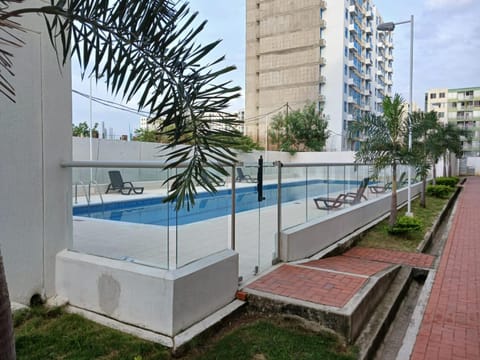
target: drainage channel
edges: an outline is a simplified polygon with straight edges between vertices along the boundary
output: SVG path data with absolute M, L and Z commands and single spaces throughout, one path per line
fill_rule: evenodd
M 397 359 L 398 353 L 405 340 L 412 341 L 412 339 L 406 339 L 407 330 L 409 326 L 423 288 L 426 277 L 426 272 L 419 272 L 413 279 L 410 284 L 406 294 L 388 330 L 373 359 L 378 360 L 393 360 Z M 438 229 L 430 245 L 425 251 L 425 253 L 436 256 L 437 265 L 446 242 L 453 217 L 454 210 L 450 209 Z

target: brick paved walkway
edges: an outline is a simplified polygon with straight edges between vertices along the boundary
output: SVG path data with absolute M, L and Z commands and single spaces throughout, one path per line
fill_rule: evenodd
M 345 306 L 348 302 L 366 283 L 369 277 L 396 264 L 402 264 L 419 267 L 432 267 L 435 258 L 429 255 L 387 250 L 364 248 L 354 248 L 343 255 L 311 261 L 299 264 L 285 264 L 265 275 L 247 286 L 244 290 L 256 290 L 271 294 L 339 308 Z
M 422 323 L 411 358 L 415 360 L 428 359 L 480 359 L 480 177 L 469 177 L 457 203 L 457 209 L 434 282 L 432 291 L 427 305 Z
M 370 248 L 355 247 L 345 253 L 342 255 L 346 256 L 384 262 L 395 264 L 400 264 L 422 268 L 432 268 L 434 263 L 435 257 L 427 254 L 414 253 L 391 250 Z

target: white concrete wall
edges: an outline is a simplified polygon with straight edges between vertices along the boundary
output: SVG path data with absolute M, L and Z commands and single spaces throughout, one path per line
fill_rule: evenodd
M 165 153 L 160 150 L 158 143 L 113 140 L 99 139 L 92 139 L 92 159 L 106 161 L 132 161 L 150 160 L 162 161 L 166 159 L 161 155 Z M 305 163 L 353 163 L 354 159 L 355 153 L 350 151 L 340 152 L 298 152 L 293 155 L 285 152 L 273 151 L 254 151 L 250 153 L 238 152 L 238 160 L 247 163 L 256 163 L 261 154 L 266 161 L 272 162 L 275 161 Z M 90 147 L 88 138 L 73 137 L 73 160 L 90 160 Z
M 336 211 L 332 211 L 330 215 L 315 222 L 311 222 L 287 229 L 281 232 L 280 257 L 282 261 L 291 261 L 303 259 L 309 257 L 333 244 L 349 234 L 389 212 L 391 202 L 391 198 L 390 194 L 386 194 L 380 198 L 361 203 L 353 209 L 350 207 Z M 407 201 L 407 188 L 403 188 L 397 192 L 397 199 L 399 205 Z M 421 192 L 421 183 L 411 186 L 412 198 Z
M 71 200 L 70 185 L 71 181 L 70 170 L 60 168 L 60 161 L 71 160 L 71 83 L 69 65 L 60 71 L 57 61 L 44 28 L 44 19 L 39 16 L 29 15 L 16 20 L 32 31 L 19 34 L 26 43 L 21 49 L 10 49 L 14 54 L 14 76 L 13 83 L 17 93 L 15 104 L 0 95 L 0 121 L 3 135 L 0 144 L 0 183 L 2 187 L 0 194 L 0 246 L 4 259 L 11 301 L 27 304 L 32 296 L 36 293 L 49 296 L 54 294 L 54 280 L 55 256 L 58 251 L 69 246 L 72 240 L 71 214 L 67 211 L 70 207 Z M 40 0 L 30 0 L 27 6 L 44 5 Z
M 231 250 L 224 250 L 175 270 L 165 270 L 139 265 L 131 262 L 119 261 L 64 250 L 57 255 L 57 275 L 56 282 L 58 295 L 67 298 L 71 305 L 111 317 L 120 321 L 151 330 L 172 337 L 233 301 L 238 283 L 238 254 Z

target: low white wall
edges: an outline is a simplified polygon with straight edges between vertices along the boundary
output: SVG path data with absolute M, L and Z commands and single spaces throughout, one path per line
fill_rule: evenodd
M 281 232 L 280 255 L 281 261 L 291 261 L 303 259 L 309 257 L 331 245 L 351 233 L 385 214 L 390 211 L 391 198 L 390 194 L 385 194 L 384 196 L 368 201 L 359 204 L 354 207 L 348 207 L 337 211 L 333 211 L 330 215 L 315 222 L 311 222 L 290 228 Z M 403 188 L 397 192 L 398 200 L 398 204 L 406 203 L 407 199 L 407 188 Z M 421 189 L 421 183 L 412 186 L 411 191 L 413 197 L 420 193 Z
M 64 250 L 57 255 L 57 269 L 56 286 L 58 295 L 67 298 L 71 305 L 111 317 L 117 320 L 157 332 L 172 337 L 184 329 L 196 323 L 231 302 L 234 298 L 238 282 L 238 254 L 231 250 L 225 250 L 207 257 L 175 270 L 164 270 L 124 261 L 118 261 Z

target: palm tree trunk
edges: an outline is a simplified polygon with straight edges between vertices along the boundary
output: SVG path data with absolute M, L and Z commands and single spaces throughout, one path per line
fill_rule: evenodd
M 13 334 L 13 326 L 11 309 L 6 278 L 3 263 L 3 259 L 0 251 L 0 359 L 5 360 L 16 360 L 14 337 Z
M 444 152 L 443 157 L 443 176 L 445 177 L 447 176 L 446 165 L 446 155 Z
M 389 220 L 389 227 L 393 227 L 395 225 L 397 218 L 397 171 L 396 164 L 392 164 L 392 185 L 391 204 L 391 208 Z
M 436 175 L 437 177 L 436 170 L 436 161 L 433 166 L 433 185 L 436 185 Z
M 427 183 L 426 176 L 422 176 L 422 186 L 420 199 L 420 203 L 421 207 L 426 208 L 426 187 Z

